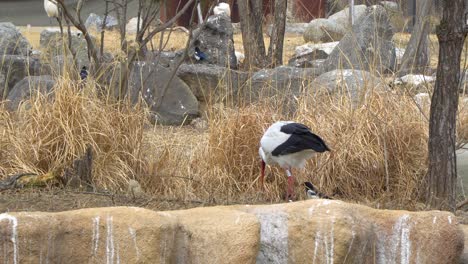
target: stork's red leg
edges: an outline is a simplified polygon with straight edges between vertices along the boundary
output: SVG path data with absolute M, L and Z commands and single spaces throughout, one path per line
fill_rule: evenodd
M 294 190 L 294 177 L 291 173 L 289 169 L 286 170 L 286 171 L 288 178 L 288 183 L 287 187 L 286 200 L 291 200 L 293 199 L 295 195 Z

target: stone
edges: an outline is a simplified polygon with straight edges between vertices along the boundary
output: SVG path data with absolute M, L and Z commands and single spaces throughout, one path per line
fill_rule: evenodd
M 28 41 L 12 23 L 8 22 L 0 23 L 0 56 L 5 55 L 19 55 L 28 56 L 32 48 Z
M 132 102 L 137 103 L 141 97 L 148 105 L 152 114 L 152 119 L 160 124 L 167 125 L 175 125 L 188 124 L 199 115 L 199 103 L 188 86 L 179 77 L 175 76 L 170 83 L 168 89 L 166 90 L 163 98 L 161 98 L 163 91 L 171 76 L 172 72 L 168 69 L 161 66 L 155 62 L 143 62 L 136 62 L 129 77 L 129 95 Z
M 190 88 L 197 99 L 201 102 L 216 102 L 231 98 L 239 92 L 248 78 L 248 73 L 234 70 L 216 65 L 208 65 L 204 64 L 200 65 L 196 64 L 182 64 L 178 69 L 177 76 L 183 80 Z
M 460 227 L 463 233 L 464 237 L 465 246 L 459 262 L 457 263 L 464 264 L 468 263 L 468 225 L 464 224 L 462 225 L 460 225 Z
M 138 19 L 139 18 L 135 17 L 129 20 L 126 25 L 126 32 L 129 34 L 135 34 L 137 33 Z M 140 25 L 142 24 L 142 20 L 140 17 Z
M 435 82 L 435 77 L 422 75 L 423 74 L 410 74 L 397 78 L 394 82 L 395 85 L 407 85 L 417 87 L 424 84 L 433 83 Z
M 140 208 L 114 207 L 116 208 L 100 208 L 86 209 L 55 213 L 28 212 L 0 214 L 0 237 L 5 238 L 0 240 L 0 247 L 2 251 L 0 258 L 1 263 L 36 263 L 39 259 L 46 263 L 172 263 L 176 257 L 174 244 L 176 239 L 177 223 L 175 218 L 163 212 L 156 212 Z
M 237 210 L 256 215 L 260 223 L 260 248 L 257 258 L 257 263 L 384 263 L 457 263 L 463 249 L 464 239 L 456 218 L 452 213 L 437 211 L 415 212 L 391 210 L 379 210 L 360 205 L 331 200 L 312 199 L 310 200 L 276 205 L 236 206 Z
M 189 56 L 188 60 L 197 64 L 214 64 L 235 69 L 238 67 L 234 49 L 233 34 L 233 29 L 230 18 L 222 14 L 223 15 L 213 15 L 207 18 L 206 23 L 201 27 L 193 31 L 194 38 L 190 44 L 188 55 Z M 200 60 L 196 60 L 194 55 L 196 46 L 206 55 L 206 59 Z
M 13 88 L 9 93 L 7 97 L 7 103 L 6 105 L 8 110 L 13 111 L 17 110 L 21 103 L 26 100 L 30 99 L 31 95 L 38 91 L 44 94 L 51 92 L 55 84 L 55 81 L 52 76 L 48 75 L 41 76 L 28 76 L 16 84 Z
M 328 55 L 325 51 L 318 49 L 315 50 L 309 53 L 296 57 L 291 58 L 288 62 L 288 66 L 302 68 L 311 68 L 316 67 L 317 64 L 313 62 L 317 60 L 322 60 L 327 59 Z
M 85 24 L 86 28 L 98 31 L 101 31 L 103 26 L 104 16 L 100 16 L 94 13 L 90 13 L 88 17 L 85 22 Z M 106 20 L 104 27 L 104 29 L 109 29 L 111 30 L 118 27 L 118 20 L 114 17 L 110 15 L 107 15 Z
M 382 6 L 371 6 L 366 9 L 364 14 L 357 20 L 351 31 L 346 34 L 332 52 L 324 64 L 324 70 L 329 71 L 337 69 L 345 69 L 374 70 L 381 73 L 392 72 L 395 70 L 396 62 L 396 53 L 394 44 L 392 38 L 394 34 L 385 10 Z
M 50 70 L 42 65 L 39 59 L 35 58 L 22 56 L 18 55 L 5 55 L 2 57 L 0 57 L 0 60 L 3 66 L 4 67 L 0 67 L 0 73 L 4 76 L 6 84 L 4 87 L 8 88 L 7 95 L 14 86 L 17 83 L 27 76 L 36 76 L 44 74 L 50 74 Z
M 428 109 L 431 103 L 431 98 L 429 94 L 427 93 L 419 93 L 414 96 L 414 99 L 416 103 L 420 109 Z
M 338 25 L 342 27 L 343 32 L 345 32 L 350 29 L 352 27 L 350 23 L 349 16 L 349 7 L 347 7 L 342 10 L 336 13 L 335 13 L 327 18 L 333 21 Z M 355 5 L 354 8 L 354 20 L 356 25 L 358 23 L 357 22 L 361 16 L 365 13 L 366 9 L 366 5 Z
M 305 42 L 331 42 L 339 40 L 344 36 L 345 32 L 341 26 L 340 26 L 334 21 L 330 19 L 319 18 L 311 21 L 308 25 L 304 32 L 303 37 Z
M 329 42 L 325 43 L 321 43 L 313 44 L 310 43 L 298 46 L 295 49 L 295 56 L 298 57 L 306 55 L 313 52 L 317 50 L 322 51 L 327 54 L 327 58 L 329 54 L 330 55 L 333 50 L 339 43 L 340 42 Z
M 351 102 L 356 106 L 360 104 L 367 94 L 368 92 L 375 91 L 385 91 L 390 89 L 381 80 L 370 73 L 365 71 L 346 69 L 342 70 L 334 70 L 323 74 L 319 76 L 310 84 L 310 89 L 307 91 L 325 91 L 330 94 L 349 95 Z
M 298 35 L 300 36 L 304 34 L 309 23 L 293 23 L 287 22 L 285 28 L 285 34 L 294 35 Z M 271 23 L 268 27 L 267 31 L 267 35 L 270 36 L 272 32 L 273 26 Z
M 0 101 L 4 100 L 3 99 L 4 94 L 3 94 L 5 90 L 7 84 L 5 76 L 1 73 L 0 74 Z
M 48 56 L 52 57 L 64 55 L 70 55 L 68 51 L 68 34 L 64 31 L 64 39 L 65 43 L 63 43 L 59 29 L 46 29 L 41 32 L 40 37 L 40 45 L 44 52 L 45 51 Z M 77 66 L 79 70 L 84 66 L 89 67 L 90 63 L 88 56 L 88 49 L 86 41 L 81 32 L 73 29 L 71 33 L 72 37 L 72 48 L 76 53 Z M 95 37 L 91 36 L 92 41 L 96 45 L 96 41 Z
M 383 6 L 387 11 L 395 12 L 399 12 L 400 10 L 399 6 L 397 2 L 389 1 L 380 1 L 379 4 Z

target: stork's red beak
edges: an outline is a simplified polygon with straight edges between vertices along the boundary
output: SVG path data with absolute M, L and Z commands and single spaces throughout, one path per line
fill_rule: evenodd
M 261 176 L 260 181 L 262 189 L 264 185 L 265 167 L 266 165 L 264 161 L 262 159 L 261 164 Z

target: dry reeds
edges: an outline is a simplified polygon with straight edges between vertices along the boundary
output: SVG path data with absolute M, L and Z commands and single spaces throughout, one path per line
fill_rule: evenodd
M 72 161 L 83 155 L 87 146 L 91 146 L 94 154 L 93 181 L 96 185 L 106 188 L 117 189 L 138 173 L 142 164 L 142 154 L 141 150 L 143 129 L 146 121 L 146 112 L 140 105 L 132 106 L 126 103 L 112 103 L 104 101 L 99 98 L 91 81 L 86 83 L 74 81 L 69 79 L 59 79 L 55 87 L 55 92 L 53 96 L 36 93 L 13 114 L 9 114 L 2 110 L 0 125 L 3 133 L 2 150 L 0 166 L 5 172 L 26 171 L 31 171 L 39 174 L 51 172 L 57 177 L 61 177 L 64 169 L 72 165 Z

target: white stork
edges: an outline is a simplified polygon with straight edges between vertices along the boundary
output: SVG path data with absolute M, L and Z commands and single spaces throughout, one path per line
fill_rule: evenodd
M 213 12 L 215 15 L 219 15 L 225 13 L 229 18 L 231 15 L 230 7 L 228 3 L 220 2 L 222 3 L 219 3 L 214 7 Z
M 293 188 L 294 178 L 291 172 L 291 168 L 303 168 L 307 159 L 311 158 L 317 152 L 321 153 L 330 150 L 322 139 L 318 136 L 312 133 L 308 127 L 302 124 L 289 121 L 278 121 L 270 126 L 264 134 L 260 141 L 259 154 L 262 160 L 261 175 L 260 181 L 263 186 L 266 165 L 277 164 L 286 171 L 288 178 L 288 186 L 286 195 L 286 199 L 292 199 L 294 192 Z
M 49 18 L 56 18 L 59 24 L 61 34 L 63 37 L 63 32 L 61 20 L 61 17 L 57 1 L 55 0 L 44 0 L 44 8 Z

